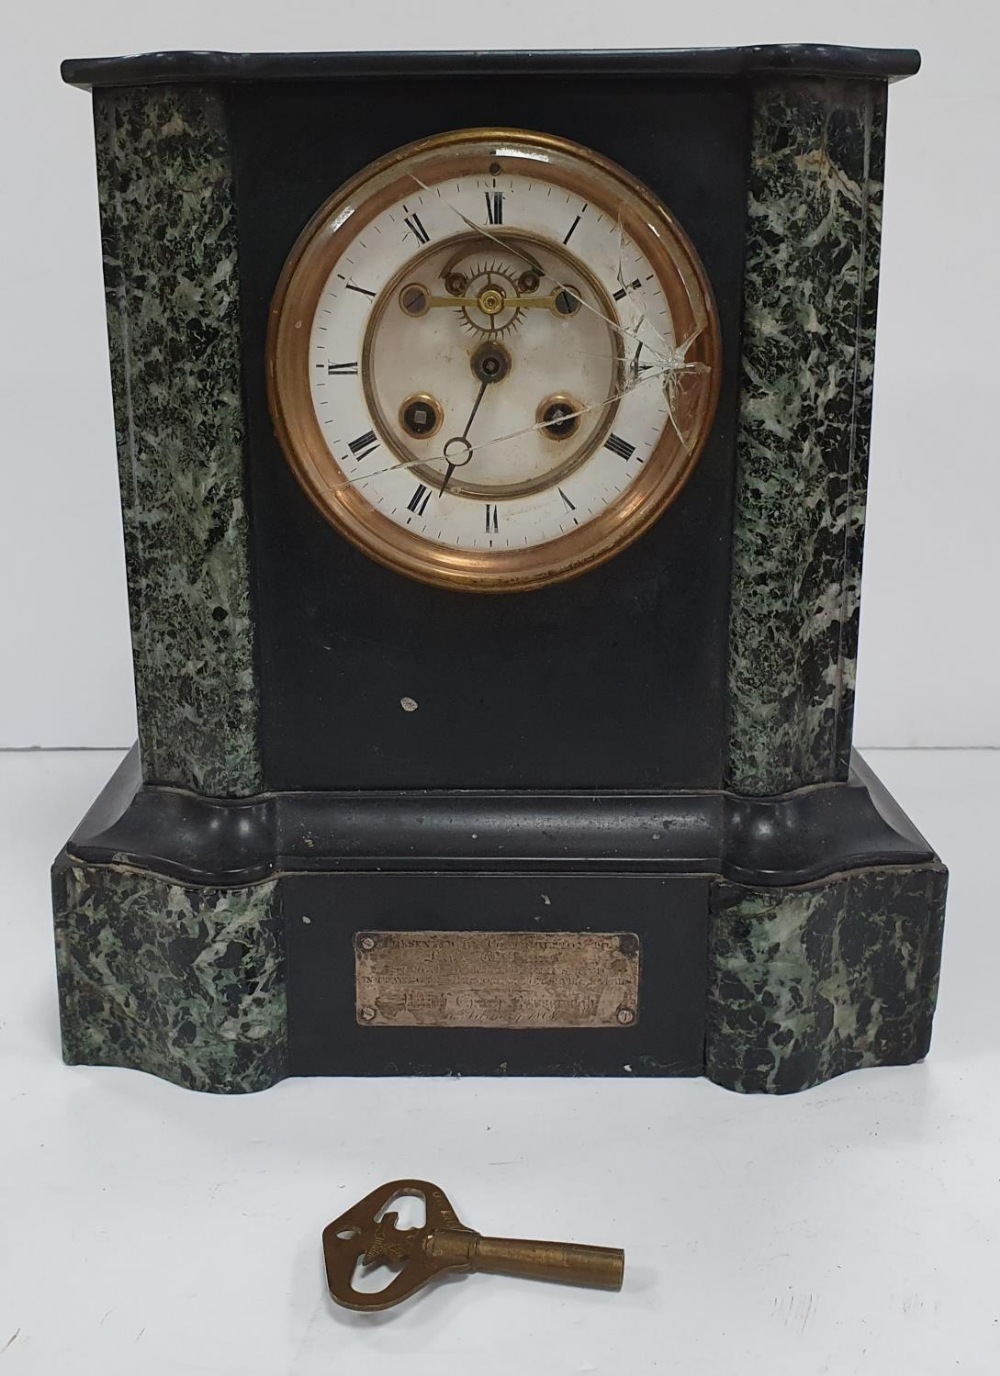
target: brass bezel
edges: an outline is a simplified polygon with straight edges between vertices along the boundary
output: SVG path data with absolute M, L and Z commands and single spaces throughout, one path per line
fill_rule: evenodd
M 338 190 L 319 209 L 299 237 L 284 267 L 271 305 L 266 356 L 268 401 L 279 442 L 298 481 L 324 517 L 366 554 L 394 570 L 439 587 L 486 592 L 528 590 L 571 578 L 610 559 L 642 534 L 678 495 L 699 459 L 714 419 L 721 378 L 721 338 L 710 285 L 693 245 L 653 193 L 621 167 L 589 149 L 559 137 L 522 130 L 481 128 L 455 131 L 407 145 L 374 162 Z M 481 171 L 519 147 L 534 153 L 533 173 L 620 215 L 624 230 L 636 241 L 655 270 L 668 301 L 679 339 L 697 332 L 685 360 L 709 367 L 707 385 L 681 390 L 680 412 L 687 445 L 669 423 L 641 471 L 619 499 L 593 519 L 555 540 L 518 550 L 465 550 L 433 543 L 380 513 L 345 477 L 325 443 L 312 405 L 308 373 L 309 337 L 317 300 L 344 248 L 380 210 L 412 193 L 414 164 L 420 164 L 420 181 L 427 185 Z M 572 159 L 579 173 L 570 181 L 561 167 L 537 158 L 539 153 Z M 621 198 L 608 207 L 608 179 L 621 189 Z
M 444 415 L 442 406 L 435 397 L 428 393 L 423 392 L 412 394 L 406 397 L 398 408 L 398 419 L 400 428 L 406 431 L 404 416 L 406 409 L 415 402 L 423 402 L 429 405 L 437 414 L 437 420 L 433 427 L 424 434 L 417 436 L 412 434 L 411 439 L 418 443 L 433 437 L 439 432 L 442 426 Z
M 407 280 L 398 290 L 395 294 L 400 308 L 408 315 L 414 318 L 418 318 L 428 313 L 430 291 L 417 281 Z M 423 292 L 425 296 L 425 304 L 421 311 L 410 311 L 403 303 L 403 294 L 410 289 L 417 289 Z M 406 264 L 400 275 L 409 274 L 410 264 Z M 386 298 L 392 293 L 382 293 Z
M 540 401 L 536 409 L 536 424 L 542 427 L 541 434 L 553 444 L 562 444 L 573 437 L 575 430 L 566 435 L 560 435 L 554 432 L 544 421 L 544 412 L 554 405 L 564 405 L 571 411 L 578 411 L 581 407 L 581 403 L 573 397 L 563 393 L 551 394 Z

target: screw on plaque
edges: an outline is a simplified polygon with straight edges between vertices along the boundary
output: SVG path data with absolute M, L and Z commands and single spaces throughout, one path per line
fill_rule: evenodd
M 396 1180 L 381 1186 L 324 1228 L 323 1245 L 330 1294 L 337 1303 L 354 1310 L 384 1310 L 402 1302 L 440 1273 L 477 1271 L 535 1278 L 612 1290 L 621 1289 L 624 1270 L 623 1250 L 574 1244 L 485 1237 L 460 1222 L 443 1191 L 433 1184 L 418 1180 Z M 398 1229 L 398 1213 L 387 1211 L 389 1205 L 406 1195 L 423 1199 L 427 1216 L 423 1227 Z M 376 1291 L 355 1290 L 353 1282 L 357 1269 L 379 1265 L 401 1268 L 385 1287 Z

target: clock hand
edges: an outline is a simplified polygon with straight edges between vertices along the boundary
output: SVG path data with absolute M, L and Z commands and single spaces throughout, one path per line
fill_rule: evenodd
M 456 441 L 468 444 L 467 436 L 489 383 L 489 379 L 483 379 L 464 430 L 460 436 L 446 442 L 444 448 L 447 452 L 448 445 Z M 446 490 L 454 471 L 458 465 L 448 460 L 447 470 L 441 488 L 442 495 Z M 468 446 L 468 456 L 463 462 L 468 462 L 473 452 L 472 446 Z
M 471 413 L 461 437 L 463 439 L 467 439 L 468 433 L 477 412 L 486 390 L 490 383 L 488 379 L 484 379 L 481 383 L 479 391 L 473 405 Z
M 699 361 L 691 363 L 683 362 L 683 354 L 700 332 L 696 328 L 689 339 L 674 352 L 682 361 L 667 365 L 643 365 L 644 374 L 636 384 L 629 383 L 600 402 L 584 407 L 563 417 L 566 420 L 593 414 L 624 397 L 638 385 L 659 379 L 669 381 L 678 375 L 685 373 L 705 374 L 711 370 L 710 365 Z M 408 468 L 442 460 L 448 462 L 447 456 L 443 453 L 433 457 L 416 459 L 391 465 L 375 471 L 346 478 L 329 486 L 336 490 L 380 475 L 396 468 Z M 525 435 L 548 429 L 551 422 L 542 421 L 481 442 L 474 447 L 480 451 Z M 687 447 L 688 443 L 680 431 L 671 410 L 669 419 L 681 442 Z M 454 442 L 459 442 L 460 437 L 454 437 Z M 471 451 L 472 446 L 465 441 Z
M 659 380 L 663 387 L 669 421 L 685 450 L 689 450 L 689 442 L 677 422 L 672 401 L 673 384 L 685 373 L 704 374 L 711 371 L 711 365 L 701 361 L 687 362 L 686 354 L 705 327 L 696 322 L 689 335 L 679 344 L 672 347 L 664 360 L 644 341 L 640 340 L 621 388 L 603 400 L 581 408 L 562 417 L 563 421 L 583 417 L 603 410 L 643 384 Z M 487 386 L 501 377 L 496 376 L 483 379 L 463 434 L 446 441 L 442 454 L 398 463 L 376 471 L 349 477 L 329 485 L 335 490 L 375 477 L 399 467 L 408 468 L 431 462 L 445 461 L 447 468 L 441 491 L 445 491 L 458 464 L 451 461 L 446 451 L 450 445 L 462 445 L 467 455 L 461 462 L 464 466 L 469 460 L 474 449 L 467 437 Z M 550 422 L 542 421 L 478 443 L 474 450 L 482 450 L 539 431 L 548 429 Z M 638 364 L 643 346 L 657 359 L 657 363 Z

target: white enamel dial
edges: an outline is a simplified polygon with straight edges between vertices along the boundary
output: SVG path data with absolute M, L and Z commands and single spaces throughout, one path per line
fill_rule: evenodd
M 492 139 L 475 130 L 405 150 L 342 193 L 317 216 L 291 260 L 275 304 L 271 403 L 292 466 L 320 508 L 371 554 L 420 578 L 479 588 L 528 587 L 579 571 L 629 541 L 664 505 L 664 475 L 685 478 L 703 441 L 714 404 L 717 339 L 706 286 L 693 253 L 664 211 L 595 155 L 538 135 Z

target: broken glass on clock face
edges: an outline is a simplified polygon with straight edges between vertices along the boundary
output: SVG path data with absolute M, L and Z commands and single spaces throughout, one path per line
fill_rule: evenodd
M 720 372 L 719 334 L 707 278 L 692 246 L 665 207 L 626 172 L 588 149 L 539 133 L 472 130 L 449 134 L 404 148 L 368 168 L 322 206 L 291 253 L 273 302 L 268 356 L 271 411 L 288 461 L 306 492 L 330 522 L 371 556 L 409 576 L 444 586 L 481 591 L 525 590 L 581 573 L 619 552 L 659 517 L 680 490 L 701 454 L 714 413 Z

